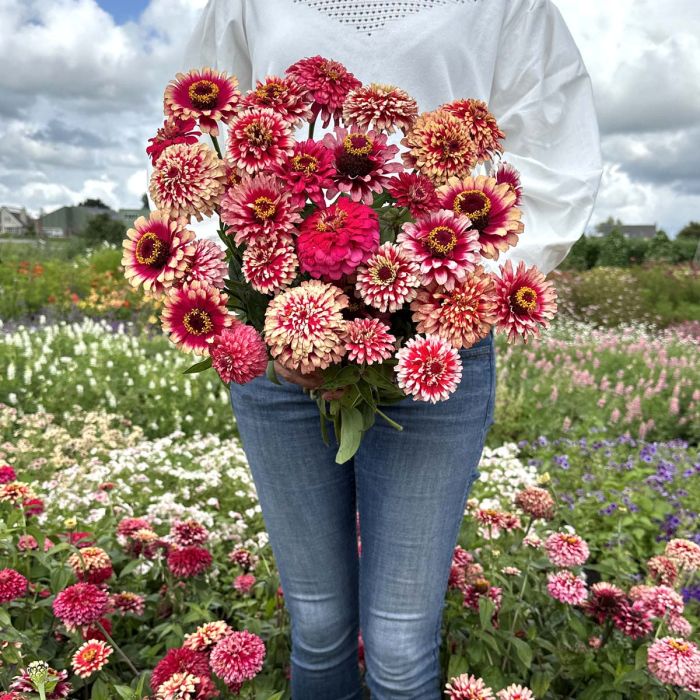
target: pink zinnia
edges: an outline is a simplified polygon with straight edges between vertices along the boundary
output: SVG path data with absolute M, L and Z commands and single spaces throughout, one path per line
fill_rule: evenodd
M 473 272 L 479 259 L 479 246 L 477 230 L 470 228 L 469 218 L 459 217 L 448 211 L 440 211 L 419 219 L 414 223 L 406 223 L 397 237 L 397 242 L 409 258 L 419 264 L 423 284 L 437 283 L 449 290 L 453 289 L 457 283 L 463 281 L 469 273 Z
M 152 165 L 155 166 L 159 157 L 168 146 L 181 143 L 190 144 L 197 143 L 200 132 L 194 130 L 196 121 L 192 119 L 183 120 L 171 117 L 165 120 L 163 126 L 157 130 L 156 136 L 149 139 L 150 145 L 146 150 L 147 154 L 151 157 Z
M 57 594 L 53 604 L 53 612 L 70 630 L 83 625 L 88 625 L 99 620 L 106 611 L 109 600 L 107 593 L 92 583 L 78 583 L 66 588 Z
M 647 654 L 649 671 L 662 683 L 683 687 L 700 682 L 700 651 L 694 643 L 680 638 L 665 637 L 653 642 L 649 648 Z
M 0 604 L 7 603 L 25 596 L 27 591 L 28 583 L 27 579 L 21 574 L 15 570 L 10 568 L 0 569 Z
M 187 648 L 182 647 L 169 649 L 164 657 L 156 666 L 153 670 L 150 681 L 151 688 L 156 691 L 170 678 L 177 673 L 190 673 L 195 676 L 208 678 L 210 674 L 209 664 L 206 655 Z
M 342 115 L 343 104 L 350 91 L 361 86 L 361 82 L 340 63 L 318 56 L 301 59 L 289 67 L 286 72 L 298 85 L 307 90 L 312 101 L 312 121 L 320 114 L 322 121 L 322 126 L 326 127 L 332 118 L 338 121 Z
M 0 467 L 0 484 L 7 484 L 16 481 L 17 475 L 15 471 L 10 465 L 4 465 Z
M 616 628 L 626 636 L 632 639 L 638 639 L 648 635 L 652 632 L 653 626 L 650 614 L 645 610 L 634 607 L 629 600 L 621 602 L 619 608 L 613 615 L 613 621 Z
M 674 562 L 668 557 L 660 555 L 650 558 L 647 563 L 647 568 L 650 576 L 657 585 L 663 585 L 674 586 L 678 577 L 678 571 Z
M 672 615 L 668 616 L 667 625 L 670 631 L 675 634 L 684 638 L 689 638 L 692 633 L 693 629 L 692 625 L 687 619 L 680 615 Z
M 105 550 L 99 547 L 93 546 L 89 546 L 81 549 L 79 553 L 74 553 L 68 557 L 67 562 L 72 569 L 79 580 L 95 584 L 101 584 L 112 576 L 113 570 L 111 558 Z
M 228 268 L 225 250 L 212 240 L 204 239 L 199 239 L 194 242 L 194 251 L 188 260 L 182 280 L 182 284 L 189 284 L 195 281 L 221 289 L 225 287 L 225 278 L 228 273 Z
M 238 591 L 242 593 L 247 593 L 251 590 L 257 579 L 253 574 L 245 573 L 236 576 L 233 582 L 233 587 Z
M 174 543 L 179 546 L 187 546 L 206 543 L 209 537 L 209 533 L 206 527 L 194 519 L 183 521 L 176 520 L 172 523 L 170 533 Z
M 254 554 L 244 547 L 237 547 L 228 555 L 229 561 L 242 567 L 245 571 L 249 571 L 255 568 L 258 562 L 258 558 Z
M 548 574 L 547 590 L 553 598 L 563 603 L 574 605 L 581 605 L 587 600 L 587 589 L 585 581 L 566 569 L 562 571 Z
M 239 185 L 228 190 L 221 201 L 221 218 L 229 227 L 237 244 L 271 240 L 275 236 L 295 230 L 295 224 L 302 222 L 297 203 L 292 203 L 291 196 L 278 178 L 268 175 L 260 175 L 254 178 L 245 177 Z
M 215 621 L 201 625 L 192 633 L 185 636 L 183 646 L 188 649 L 196 651 L 206 652 L 219 641 L 233 632 L 233 629 L 224 621 Z
M 71 684 L 67 682 L 68 674 L 66 670 L 58 671 L 48 666 L 47 671 L 47 675 L 51 682 L 55 684 L 52 690 L 45 693 L 46 700 L 62 700 L 70 695 L 73 690 Z M 27 669 L 25 667 L 20 674 L 14 678 L 10 686 L 11 690 L 21 693 L 21 695 L 14 696 L 14 692 L 9 700 L 26 700 L 27 694 L 36 695 L 36 689 Z
M 227 154 L 234 165 L 251 175 L 263 171 L 269 171 L 274 165 L 282 162 L 286 155 L 293 153 L 294 141 L 291 125 L 280 115 L 270 109 L 251 109 L 240 112 L 231 122 L 228 131 Z
M 555 502 L 550 493 L 544 489 L 532 486 L 521 491 L 516 495 L 515 504 L 527 514 L 536 519 L 550 520 L 554 517 Z
M 440 109 L 455 116 L 468 128 L 477 157 L 479 161 L 491 159 L 495 154 L 504 151 L 500 141 L 504 139 L 506 135 L 500 129 L 494 116 L 489 112 L 487 104 L 483 101 L 474 99 L 459 99 L 452 102 L 441 105 Z
M 465 673 L 451 678 L 445 687 L 445 692 L 448 696 L 450 700 L 493 700 L 494 698 L 491 688 L 486 686 L 482 679 Z
M 529 688 L 519 685 L 513 684 L 498 692 L 496 695 L 497 700 L 535 700 L 535 697 Z
M 589 557 L 589 549 L 587 544 L 579 535 L 559 532 L 551 534 L 545 541 L 545 548 L 550 561 L 555 565 L 560 567 L 579 566 L 583 564 Z
M 390 174 L 403 170 L 399 162 L 389 162 L 398 152 L 398 146 L 387 144 L 387 136 L 373 131 L 366 133 L 351 132 L 341 127 L 337 127 L 334 134 L 325 134 L 322 144 L 333 153 L 335 172 L 333 183 L 328 189 L 328 197 L 332 198 L 340 192 L 348 194 L 353 201 L 371 205 L 374 198 L 374 193 L 381 193 L 390 180 Z
M 165 302 L 161 320 L 164 332 L 170 336 L 170 340 L 185 351 L 191 351 L 198 354 L 206 354 L 210 347 L 211 341 L 233 322 L 233 316 L 229 315 L 226 305 L 228 297 L 214 287 L 196 281 L 178 288 L 170 290 Z
M 520 207 L 522 200 L 522 187 L 519 172 L 510 164 L 502 162 L 499 166 L 496 172 L 496 180 L 497 184 L 507 184 L 516 197 L 514 205 Z
M 665 555 L 686 572 L 693 572 L 700 569 L 700 545 L 687 539 L 672 539 L 667 544 L 665 550 Z
M 171 572 L 177 577 L 188 578 L 203 574 L 207 570 L 209 569 L 213 561 L 211 553 L 204 547 L 194 545 L 185 547 L 177 547 L 171 550 L 167 558 L 167 565 Z
M 113 648 L 103 641 L 97 640 L 91 640 L 82 644 L 73 655 L 71 661 L 74 672 L 81 678 L 88 678 L 94 673 L 99 672 L 108 662 L 110 656 L 113 652 Z
M 137 615 L 142 615 L 145 608 L 145 598 L 138 594 L 126 591 L 121 593 L 113 594 L 110 598 L 110 607 L 115 611 L 122 615 L 129 613 Z
M 394 350 L 395 337 L 389 333 L 390 327 L 375 318 L 359 318 L 348 322 L 347 329 L 346 347 L 348 352 L 348 361 L 360 364 L 368 364 L 379 363 L 390 358 Z
M 245 280 L 257 291 L 263 294 L 274 294 L 289 286 L 296 277 L 298 268 L 298 261 L 292 237 L 285 235 L 280 235 L 267 240 L 261 240 L 247 246 L 242 256 L 242 270 Z
M 457 389 L 462 375 L 462 367 L 460 355 L 448 342 L 436 336 L 415 336 L 402 347 L 397 354 L 398 363 L 395 368 L 399 387 L 416 400 L 435 402 L 445 400 Z
M 299 128 L 303 121 L 311 120 L 311 111 L 308 103 L 306 90 L 289 77 L 268 76 L 262 81 L 258 80 L 255 88 L 244 97 L 241 105 L 243 109 L 268 108 L 281 116 L 295 128 Z
M 646 610 L 653 617 L 661 619 L 668 615 L 682 615 L 684 611 L 684 601 L 682 596 L 671 588 L 662 584 L 661 586 L 645 587 L 636 599 L 634 603 L 635 608 Z
M 293 153 L 286 156 L 284 160 L 273 167 L 273 172 L 291 189 L 292 199 L 298 206 L 304 207 L 307 197 L 318 207 L 325 207 L 325 201 L 323 191 L 333 185 L 333 177 L 336 171 L 333 162 L 333 154 L 322 143 L 310 140 L 295 142 Z
M 136 518 L 126 517 L 121 519 L 117 526 L 116 532 L 118 536 L 125 537 L 130 537 L 139 530 L 152 529 L 149 521 L 144 518 Z
M 546 328 L 557 311 L 556 293 L 552 283 L 534 266 L 528 269 L 522 260 L 514 271 L 510 259 L 501 268 L 501 276 L 495 276 L 498 320 L 498 330 L 507 334 L 510 341 L 514 341 L 520 336 L 525 342 L 529 336 L 538 336 L 541 327 Z
M 419 173 L 400 172 L 396 177 L 392 177 L 386 185 L 386 190 L 396 201 L 396 206 L 408 208 L 414 218 L 423 217 L 438 210 L 440 205 L 434 184 L 428 177 Z
M 373 129 L 391 134 L 398 129 L 405 133 L 410 129 L 418 115 L 417 101 L 402 89 L 392 85 L 372 83 L 366 86 L 358 87 L 349 93 L 343 104 L 343 121 L 346 126 L 355 130 L 366 130 Z
M 212 365 L 224 382 L 228 383 L 244 384 L 259 376 L 265 374 L 268 363 L 268 356 L 265 344 L 257 331 L 251 326 L 236 321 L 231 327 L 223 330 L 221 334 L 215 337 L 210 351 Z
M 216 644 L 211 653 L 210 660 L 211 667 L 215 674 L 230 686 L 234 686 L 256 676 L 262 668 L 266 650 L 262 639 L 256 635 L 244 630 L 245 631 L 234 631 Z
M 339 280 L 342 276 L 351 274 L 379 248 L 379 225 L 377 212 L 367 206 L 342 197 L 326 208 L 319 210 L 310 215 L 300 226 L 300 233 L 297 240 L 297 252 L 301 270 L 308 273 L 313 277 L 326 280 Z
M 401 248 L 390 242 L 386 242 L 357 269 L 356 289 L 365 304 L 376 308 L 383 312 L 394 312 L 399 310 L 404 303 L 412 301 L 418 292 L 419 283 L 419 268 L 417 264 L 408 258 Z

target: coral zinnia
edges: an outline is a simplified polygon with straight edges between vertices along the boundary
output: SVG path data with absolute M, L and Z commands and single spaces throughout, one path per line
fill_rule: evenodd
M 311 112 L 307 97 L 307 91 L 289 77 L 267 76 L 264 81 L 257 81 L 256 87 L 243 98 L 241 106 L 245 109 L 260 108 L 269 108 L 281 116 L 295 128 L 300 127 L 302 122 L 311 118 Z
M 455 116 L 443 110 L 438 110 L 421 114 L 417 119 L 411 129 L 401 142 L 408 150 L 402 153 L 402 157 L 407 167 L 416 169 L 437 184 L 442 184 L 451 176 L 464 177 L 469 176 L 477 161 L 477 157 L 468 126 Z
M 248 593 L 256 582 L 256 577 L 252 574 L 248 573 L 244 573 L 235 577 L 233 584 L 234 589 L 242 593 Z
M 80 549 L 80 553 L 75 553 L 68 557 L 67 563 L 73 570 L 79 580 L 95 584 L 102 583 L 112 576 L 113 571 L 111 559 L 105 550 L 99 547 L 91 546 Z
M 266 346 L 256 329 L 237 320 L 231 327 L 224 329 L 222 333 L 215 337 L 210 352 L 213 367 L 225 383 L 244 384 L 259 376 L 263 375 L 267 369 L 268 357 Z
M 322 121 L 322 126 L 326 127 L 332 118 L 338 121 L 342 115 L 343 104 L 350 91 L 361 86 L 361 82 L 340 63 L 318 56 L 301 59 L 286 69 L 286 74 L 292 77 L 295 82 L 309 92 L 312 109 L 312 121 L 320 114 Z
M 24 576 L 15 570 L 10 568 L 0 569 L 0 604 L 7 603 L 23 597 L 27 593 L 28 581 Z
M 183 285 L 196 281 L 210 285 L 219 289 L 223 289 L 225 285 L 225 278 L 228 273 L 225 250 L 212 240 L 206 239 L 197 239 L 194 243 L 194 250 L 191 257 L 187 261 L 187 266 L 182 281 Z
M 582 565 L 589 558 L 589 549 L 587 544 L 579 535 L 560 532 L 549 535 L 545 541 L 545 549 L 550 560 L 555 566 L 563 567 L 576 566 Z
M 439 209 L 440 205 L 433 182 L 423 174 L 411 172 L 400 172 L 396 177 L 392 177 L 386 185 L 387 190 L 391 196 L 395 198 L 398 206 L 408 208 L 414 218 L 425 216 Z
M 264 328 L 265 338 L 273 356 L 287 369 L 297 369 L 306 374 L 322 369 L 340 361 L 345 351 L 344 342 L 346 324 L 341 311 L 348 307 L 349 299 L 338 287 L 315 280 L 309 280 L 280 294 L 270 302 L 266 311 Z
M 168 217 L 175 219 L 182 217 L 189 221 L 192 216 L 199 220 L 212 215 L 225 186 L 226 176 L 224 165 L 213 150 L 203 143 L 195 144 L 178 144 L 167 147 L 158 160 L 150 180 L 149 191 L 158 209 L 163 211 Z
M 395 368 L 399 387 L 416 400 L 435 402 L 447 399 L 456 389 L 461 379 L 462 366 L 459 354 L 447 341 L 437 336 L 414 336 L 397 353 L 398 362 Z
M 478 231 L 482 256 L 496 260 L 500 253 L 517 244 L 518 238 L 524 228 L 521 218 L 521 211 L 515 206 L 516 196 L 506 184 L 499 185 L 495 179 L 482 175 L 476 177 L 456 178 L 449 178 L 446 184 L 438 188 L 438 194 L 442 207 L 452 211 L 458 215 L 467 216 L 472 223 L 472 227 Z
M 302 223 L 297 241 L 297 253 L 302 271 L 309 273 L 312 277 L 335 280 L 352 273 L 376 251 L 379 245 L 379 225 L 377 212 L 367 206 L 342 197 L 326 208 L 316 211 Z
M 358 87 L 349 93 L 343 105 L 343 121 L 349 129 L 365 131 L 373 129 L 391 134 L 397 129 L 407 132 L 411 127 L 417 117 L 418 111 L 416 100 L 402 89 L 392 85 L 372 83 L 366 86 Z
M 84 625 L 88 625 L 99 620 L 106 611 L 108 603 L 108 594 L 92 583 L 78 583 L 66 588 L 57 594 L 53 604 L 53 613 L 70 629 Z
M 552 597 L 560 602 L 575 605 L 583 604 L 587 598 L 587 589 L 585 581 L 566 569 L 558 572 L 548 574 L 547 581 L 547 590 Z
M 535 336 L 539 334 L 540 326 L 546 328 L 557 311 L 556 292 L 552 283 L 535 267 L 527 268 L 522 260 L 514 271 L 510 259 L 501 268 L 501 276 L 495 276 L 498 321 L 497 330 L 508 334 L 509 341 L 513 341 L 520 337 L 526 342 L 528 335 Z
M 96 672 L 100 671 L 108 662 L 109 656 L 113 653 L 113 649 L 106 642 L 98 640 L 90 640 L 81 645 L 72 657 L 72 664 L 74 672 L 81 678 L 87 678 Z
M 235 631 L 225 637 L 216 644 L 211 652 L 210 661 L 211 667 L 216 675 L 229 685 L 234 685 L 253 678 L 258 674 L 262 667 L 266 652 L 263 640 L 258 635 L 245 631 Z
M 445 692 L 448 696 L 449 700 L 493 700 L 494 697 L 491 688 L 486 686 L 482 679 L 465 673 L 451 678 L 445 687 Z
M 478 267 L 450 291 L 434 285 L 419 291 L 416 299 L 411 303 L 412 317 L 418 333 L 438 335 L 447 340 L 457 349 L 469 347 L 487 335 L 496 319 L 492 276 Z
M 177 73 L 175 80 L 171 81 L 166 88 L 164 98 L 165 115 L 184 119 L 197 118 L 201 130 L 214 136 L 219 134 L 217 121 L 229 122 L 235 113 L 241 98 L 237 77 L 207 67 L 197 70 L 193 70 L 185 74 Z
M 195 123 L 195 119 L 187 119 L 183 120 L 171 117 L 165 120 L 163 127 L 158 129 L 156 135 L 149 140 L 151 146 L 147 147 L 146 152 L 151 158 L 152 164 L 155 166 L 158 159 L 162 153 L 168 146 L 181 143 L 190 144 L 197 143 L 200 132 L 194 131 Z
M 123 242 L 123 255 L 121 263 L 125 271 L 125 276 L 132 286 L 143 285 L 144 289 L 156 295 L 161 294 L 182 278 L 195 251 L 194 233 L 175 220 L 170 219 L 160 211 L 150 212 L 149 218 L 139 217 L 134 223 L 134 228 L 129 229 Z
M 550 520 L 554 517 L 555 502 L 550 493 L 544 489 L 535 486 L 531 486 L 519 492 L 515 498 L 515 504 L 523 510 L 527 514 L 536 519 Z
M 516 196 L 514 206 L 520 207 L 522 200 L 522 187 L 519 172 L 510 164 L 502 162 L 499 166 L 496 172 L 496 180 L 497 184 L 508 184 L 510 189 Z
M 455 116 L 467 126 L 479 161 L 491 159 L 495 153 L 503 152 L 503 148 L 499 141 L 505 138 L 505 134 L 499 128 L 495 118 L 489 111 L 486 103 L 480 100 L 472 99 L 461 99 L 441 105 L 441 109 Z
M 419 284 L 419 269 L 418 264 L 409 259 L 401 248 L 387 241 L 357 270 L 357 278 L 356 289 L 362 299 L 366 304 L 374 307 L 383 312 L 394 312 L 400 309 L 404 303 L 411 301 L 415 298 Z
M 213 621 L 200 626 L 192 633 L 185 636 L 183 644 L 184 647 L 196 651 L 201 651 L 205 652 L 222 639 L 232 633 L 233 629 L 224 621 Z
M 193 545 L 194 546 L 176 547 L 169 552 L 167 559 L 167 566 L 174 575 L 179 577 L 188 578 L 202 574 L 211 566 L 213 560 L 210 552 L 204 547 Z
M 396 339 L 389 332 L 390 328 L 376 318 L 359 318 L 348 322 L 347 329 L 346 347 L 349 361 L 359 364 L 371 364 L 385 360 L 392 356 Z
M 187 648 L 182 647 L 169 649 L 164 657 L 156 666 L 153 670 L 150 681 L 151 688 L 156 691 L 170 678 L 177 673 L 189 673 L 195 676 L 208 678 L 210 674 L 209 664 L 206 655 Z
M 303 208 L 307 197 L 315 204 L 320 207 L 325 206 L 323 190 L 331 186 L 335 172 L 333 153 L 321 143 L 309 139 L 301 142 L 295 142 L 293 153 L 289 155 L 280 163 L 273 166 L 273 172 L 291 188 L 293 201 Z
M 665 637 L 653 642 L 647 651 L 648 661 L 648 670 L 662 683 L 684 687 L 692 683 L 697 684 L 700 680 L 700 651 L 694 643 L 680 638 Z
M 161 318 L 163 330 L 170 336 L 171 341 L 186 351 L 192 351 L 199 354 L 207 354 L 211 340 L 234 321 L 226 309 L 227 296 L 214 287 L 196 281 L 171 290 L 167 296 Z
M 276 164 L 282 162 L 285 156 L 293 152 L 294 141 L 291 125 L 273 110 L 253 108 L 239 113 L 230 123 L 228 133 L 227 153 L 234 165 L 250 174 L 266 171 Z
M 348 194 L 353 201 L 371 205 L 373 201 L 373 193 L 381 193 L 390 180 L 390 174 L 403 170 L 399 162 L 389 162 L 398 152 L 398 146 L 387 144 L 387 136 L 373 131 L 367 133 L 351 132 L 341 127 L 337 127 L 334 134 L 326 134 L 322 142 L 324 146 L 332 152 L 335 171 L 332 184 L 328 189 L 328 196 L 332 199 L 339 191 Z
M 288 286 L 296 277 L 298 265 L 298 261 L 292 238 L 285 235 L 281 235 L 270 240 L 262 240 L 248 246 L 243 254 L 242 263 L 242 269 L 245 279 L 256 290 L 264 294 L 273 294 Z
M 418 219 L 415 223 L 405 223 L 396 239 L 408 257 L 419 264 L 423 284 L 437 283 L 449 290 L 453 289 L 457 283 L 463 281 L 468 274 L 474 270 L 479 257 L 478 232 L 470 227 L 469 219 L 457 215 L 449 211 L 440 211 Z

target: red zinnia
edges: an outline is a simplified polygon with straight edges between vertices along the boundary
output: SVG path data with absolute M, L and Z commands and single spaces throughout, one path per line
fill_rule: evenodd
M 27 579 L 21 574 L 14 569 L 6 568 L 0 571 L 0 604 L 9 602 L 24 597 L 27 591 L 28 583 Z
M 225 250 L 212 240 L 204 239 L 194 240 L 194 248 L 191 256 L 188 260 L 181 283 L 186 284 L 196 281 L 221 289 L 225 287 L 225 278 L 228 273 Z
M 496 180 L 497 184 L 507 184 L 512 192 L 516 195 L 515 204 L 514 202 L 515 207 L 520 207 L 522 200 L 522 187 L 519 172 L 510 164 L 502 162 L 499 166 L 496 172 Z
M 419 173 L 400 172 L 397 176 L 390 179 L 385 186 L 390 195 L 396 199 L 396 204 L 401 207 L 407 207 L 414 218 L 425 216 L 439 209 L 440 205 L 434 183 L 427 177 Z
M 298 260 L 292 238 L 285 233 L 267 240 L 261 240 L 248 245 L 243 254 L 243 262 L 242 269 L 244 277 L 256 291 L 266 294 L 274 294 L 289 286 L 297 275 Z
M 235 631 L 218 642 L 211 652 L 210 661 L 212 669 L 216 675 L 229 685 L 239 684 L 256 676 L 262 668 L 266 650 L 262 639 L 256 635 L 244 630 L 245 631 Z
M 613 620 L 615 627 L 625 635 L 633 639 L 638 639 L 647 635 L 653 630 L 653 626 L 651 616 L 648 611 L 634 607 L 628 599 L 620 603 L 618 609 L 613 615 Z
M 233 583 L 233 587 L 238 591 L 242 593 L 248 593 L 256 582 L 256 577 L 252 574 L 247 573 L 243 573 L 235 577 Z
M 205 548 L 198 546 L 189 546 L 185 547 L 177 547 L 171 550 L 167 558 L 167 566 L 174 575 L 179 577 L 188 578 L 199 575 L 203 573 L 210 568 L 213 559 L 211 553 Z
M 200 677 L 209 677 L 210 673 L 209 665 L 206 655 L 184 647 L 169 649 L 164 657 L 156 666 L 153 670 L 150 681 L 151 688 L 155 691 L 166 681 L 176 673 L 190 673 L 195 676 Z
M 626 599 L 625 593 L 618 587 L 612 584 L 605 582 L 594 583 L 591 589 L 591 598 L 583 604 L 583 610 L 600 624 L 603 624 L 606 620 L 611 619 L 619 612 Z
M 349 361 L 359 364 L 367 364 L 380 363 L 392 356 L 394 349 L 395 337 L 389 333 L 389 327 L 375 318 L 359 318 L 348 322 L 347 329 L 346 347 Z
M 289 155 L 280 163 L 273 166 L 273 172 L 291 188 L 293 201 L 302 208 L 305 204 L 307 196 L 318 207 L 326 206 L 323 191 L 333 184 L 333 177 L 336 171 L 333 162 L 333 154 L 322 143 L 310 140 L 295 142 L 293 153 Z
M 163 127 L 159 128 L 156 135 L 148 140 L 152 145 L 146 148 L 146 152 L 151 158 L 152 164 L 155 166 L 158 159 L 162 153 L 168 146 L 181 143 L 192 144 L 197 142 L 201 132 L 193 130 L 196 123 L 194 119 L 187 119 L 183 120 L 172 117 L 165 120 Z
M 231 327 L 226 329 L 214 339 L 210 352 L 213 367 L 225 383 L 244 384 L 259 376 L 265 374 L 268 363 L 268 357 L 266 345 L 255 328 L 237 321 Z
M 53 604 L 53 613 L 65 624 L 68 629 L 72 629 L 82 625 L 88 625 L 99 620 L 106 610 L 108 603 L 108 594 L 92 583 L 78 583 L 66 588 L 57 594 Z
M 94 673 L 99 671 L 107 664 L 109 657 L 113 652 L 113 649 L 106 642 L 97 640 L 90 640 L 81 645 L 72 657 L 72 664 L 75 674 L 82 678 L 87 678 Z
M 0 484 L 5 484 L 16 481 L 17 477 L 15 470 L 9 465 L 0 466 Z
M 171 526 L 170 535 L 173 539 L 174 543 L 179 546 L 187 546 L 195 544 L 204 544 L 208 539 L 209 533 L 205 526 L 193 519 L 183 521 L 175 520 Z

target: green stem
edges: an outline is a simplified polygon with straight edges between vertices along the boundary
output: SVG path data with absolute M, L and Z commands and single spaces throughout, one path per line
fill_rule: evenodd
M 316 121 L 316 119 L 309 124 L 308 139 L 312 139 L 313 137 Z
M 402 432 L 403 428 L 400 424 L 393 420 L 378 408 L 375 408 L 375 412 L 385 420 L 389 424 L 397 430 Z
M 41 683 L 37 690 L 38 690 L 39 695 L 41 700 L 46 700 L 44 685 L 45 684 Z
M 97 621 L 96 624 L 107 640 L 113 647 L 126 663 L 136 678 L 138 677 L 139 673 L 129 658 L 116 643 L 111 636 L 106 630 L 100 621 Z
M 219 158 L 223 160 L 223 157 L 221 149 L 216 136 L 210 134 L 211 139 L 215 150 Z

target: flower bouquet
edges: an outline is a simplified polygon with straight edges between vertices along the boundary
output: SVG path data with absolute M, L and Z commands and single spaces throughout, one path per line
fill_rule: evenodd
M 554 287 L 536 268 L 504 263 L 495 274 L 481 264 L 516 246 L 523 231 L 520 205 L 522 193 L 518 172 L 501 160 L 505 135 L 483 101 L 462 98 L 421 114 L 415 100 L 399 87 L 362 83 L 340 63 L 317 56 L 298 61 L 286 70 L 284 77 L 270 76 L 243 95 L 234 76 L 208 68 L 178 74 L 164 92 L 165 123 L 146 149 L 154 162 L 149 191 L 158 210 L 138 219 L 125 238 L 123 264 L 128 281 L 163 300 L 162 325 L 174 344 L 207 357 L 187 371 L 201 371 L 213 366 L 225 383 L 243 383 L 265 373 L 275 382 L 274 363 L 319 380 L 311 395 L 318 402 L 324 439 L 328 442 L 328 422 L 334 427 L 340 464 L 353 456 L 377 415 L 401 430 L 379 407 L 407 398 L 433 402 L 448 399 L 462 377 L 460 350 L 471 346 L 495 328 L 514 340 L 534 335 L 553 318 L 556 308 Z M 195 237 L 188 224 L 216 214 L 219 220 L 218 234 L 224 245 Z M 320 139 L 313 139 L 316 122 L 325 127 L 334 124 Z M 222 125 L 226 126 L 226 145 L 218 143 Z M 212 145 L 198 140 L 204 131 Z

